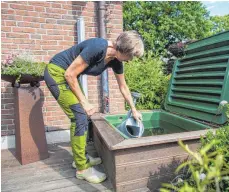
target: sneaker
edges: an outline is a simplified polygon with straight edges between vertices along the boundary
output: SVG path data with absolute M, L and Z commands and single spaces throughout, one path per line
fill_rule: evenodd
M 103 182 L 106 178 L 106 174 L 98 171 L 93 167 L 89 167 L 88 169 L 84 170 L 84 172 L 80 174 L 76 172 L 76 178 L 83 180 L 83 179 L 91 183 L 95 183 L 95 184 Z
M 88 155 L 90 165 L 93 166 L 98 165 L 102 163 L 102 161 L 100 157 L 92 157 Z M 72 163 L 72 167 L 76 169 L 76 166 L 74 160 Z

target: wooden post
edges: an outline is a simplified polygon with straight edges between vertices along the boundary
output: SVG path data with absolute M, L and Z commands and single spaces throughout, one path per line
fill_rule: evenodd
M 42 102 L 40 94 L 40 88 L 27 86 L 28 87 L 14 88 L 14 90 L 16 99 L 15 104 L 15 125 L 16 147 L 16 157 L 22 165 L 45 159 L 49 157 L 48 152 L 43 118 L 42 111 Z

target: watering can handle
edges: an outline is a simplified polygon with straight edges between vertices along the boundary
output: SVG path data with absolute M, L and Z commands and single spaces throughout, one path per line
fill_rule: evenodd
M 134 105 L 135 107 L 136 101 L 140 96 L 141 98 L 141 94 L 136 92 L 131 92 L 131 94 L 133 98 Z M 131 116 L 132 112 L 131 109 L 130 109 L 127 114 L 127 119 Z

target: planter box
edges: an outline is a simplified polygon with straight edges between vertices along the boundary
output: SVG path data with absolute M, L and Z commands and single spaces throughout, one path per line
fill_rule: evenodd
M 208 131 L 210 127 L 194 121 L 180 117 L 176 115 L 167 113 L 163 111 L 152 111 L 150 112 L 143 112 L 143 123 L 146 129 L 145 131 L 147 135 L 151 134 L 152 136 L 137 138 L 125 139 L 115 127 L 125 116 L 124 114 L 116 115 L 108 115 L 106 116 L 101 114 L 93 117 L 92 119 L 93 125 L 93 135 L 95 148 L 101 157 L 107 173 L 113 185 L 114 189 L 118 192 L 124 192 L 144 188 L 150 185 L 150 189 L 159 189 L 161 181 L 168 181 L 174 178 L 174 171 L 180 163 L 182 161 L 188 157 L 187 153 L 178 145 L 177 141 L 180 139 L 184 141 L 192 150 L 196 150 L 199 145 L 199 141 L 200 135 L 204 135 Z M 168 133 L 166 129 L 168 125 L 172 125 L 173 129 L 176 133 Z M 163 135 L 161 135 L 162 130 L 164 130 Z M 186 123 L 187 126 L 183 127 Z

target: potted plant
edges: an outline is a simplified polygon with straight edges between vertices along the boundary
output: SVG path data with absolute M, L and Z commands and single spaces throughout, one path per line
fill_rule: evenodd
M 5 80 L 6 81 L 11 82 L 13 87 L 19 88 L 21 84 L 25 84 L 29 83 L 32 87 L 36 86 L 39 87 L 40 83 L 39 82 L 43 80 L 45 65 L 46 67 L 46 63 L 42 62 L 36 62 L 32 55 L 27 52 L 23 52 L 19 54 L 17 53 L 12 53 L 6 57 L 6 59 L 2 61 L 1 66 L 1 79 Z

